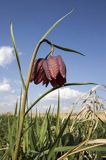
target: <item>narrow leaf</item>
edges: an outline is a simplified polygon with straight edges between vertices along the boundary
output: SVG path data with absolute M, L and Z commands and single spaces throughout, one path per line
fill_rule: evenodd
M 16 102 L 15 109 L 14 116 L 17 116 L 18 104 L 18 99 Z
M 85 55 L 75 50 L 68 48 L 63 47 L 53 43 L 47 39 L 44 39 L 44 43 L 45 42 L 51 46 L 52 47 L 54 47 L 64 51 L 73 52 L 79 54 L 83 56 L 85 56 Z M 47 55 L 48 56 L 50 56 L 48 55 L 52 53 L 51 52 Z
M 63 134 L 66 127 L 70 119 L 70 117 L 72 113 L 71 113 L 66 120 L 65 124 L 64 124 L 62 129 L 61 129 L 59 134 L 52 146 L 49 151 L 48 156 L 48 160 L 50 160 L 52 156 L 54 153 L 55 148 L 60 139 Z
M 44 142 L 46 136 L 47 130 L 47 112 L 43 120 L 43 122 L 41 126 L 39 137 L 39 142 L 41 146 Z
M 50 32 L 56 27 L 56 25 L 69 15 L 75 10 L 73 8 L 69 13 L 62 17 L 52 25 L 52 28 L 51 26 L 47 32 L 46 32 L 42 38 L 43 39 L 45 39 Z
M 56 124 L 56 136 L 58 136 L 59 131 L 60 127 L 59 123 L 60 119 L 60 94 L 58 89 L 58 104 L 57 111 Z
M 16 45 L 14 36 L 12 23 L 11 21 L 10 26 L 10 31 L 13 45 L 16 58 L 17 63 L 20 76 L 23 87 L 25 88 L 25 85 L 22 73 L 21 68 L 19 57 L 18 51 Z
M 31 109 L 43 98 L 50 93 L 59 88 L 62 88 L 60 87 L 55 87 L 57 88 L 53 88 L 49 90 L 38 98 L 38 99 L 34 101 L 25 113 L 24 117 L 25 116 L 26 116 Z M 63 88 L 64 87 L 66 86 L 70 86 L 83 85 L 98 85 L 95 83 L 88 82 L 84 82 L 80 83 L 82 82 L 79 82 L 75 83 L 68 83 L 64 84 Z
M 62 47 L 58 45 L 54 44 L 53 45 L 54 47 L 60 49 L 64 51 L 73 52 L 79 54 L 83 56 L 85 56 L 85 55 L 79 52 L 72 49 Z
M 59 158 L 57 159 L 59 160 L 63 160 L 70 156 L 75 154 L 81 152 L 88 150 L 90 150 L 94 149 L 94 151 L 96 147 L 99 147 L 105 145 L 103 144 L 98 144 L 90 146 L 86 146 L 80 147 L 82 148 L 73 152 L 69 151 L 63 155 Z M 97 151 L 97 150 L 96 149 L 96 151 Z

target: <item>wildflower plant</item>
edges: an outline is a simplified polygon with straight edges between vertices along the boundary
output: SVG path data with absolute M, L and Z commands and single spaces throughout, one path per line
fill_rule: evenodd
M 96 84 L 94 83 L 85 82 L 83 83 L 66 83 L 66 67 L 64 61 L 61 56 L 61 55 L 54 56 L 53 53 L 55 49 L 56 48 L 63 51 L 72 52 L 83 56 L 85 55 L 81 53 L 72 49 L 66 48 L 63 47 L 53 43 L 46 39 L 47 35 L 55 28 L 58 23 L 73 12 L 73 10 L 67 14 L 54 23 L 51 28 L 47 31 L 39 41 L 36 46 L 32 55 L 32 56 L 29 67 L 26 83 L 24 80 L 21 68 L 18 51 L 16 45 L 14 36 L 12 23 L 10 24 L 10 28 L 11 36 L 17 63 L 20 77 L 22 84 L 22 94 L 23 96 L 21 97 L 20 112 L 19 116 L 18 127 L 16 138 L 16 142 L 15 142 L 12 156 L 12 160 L 17 160 L 20 152 L 21 145 L 21 141 L 23 137 L 25 131 L 24 128 L 25 122 L 26 124 L 25 119 L 28 115 L 29 111 L 43 98 L 48 94 L 53 91 L 59 88 L 64 86 L 75 85 L 83 85 Z M 45 85 L 47 87 L 49 83 L 52 85 L 52 88 L 35 100 L 29 107 L 29 104 L 27 109 L 28 88 L 29 89 L 30 82 L 34 82 L 36 85 L 42 82 L 44 86 Z M 59 130 L 59 118 L 58 119 L 57 117 L 56 130 L 56 138 L 52 145 L 50 143 L 50 147 L 48 152 L 47 153 L 47 159 L 50 160 L 53 155 L 54 151 L 55 148 L 67 125 L 71 115 L 70 113 L 69 115 L 60 131 Z M 46 58 L 41 58 L 37 59 L 37 54 L 40 47 L 44 42 L 45 42 L 52 47 L 49 54 L 44 57 Z M 45 131 L 43 130 L 46 124 L 46 120 L 49 116 L 49 112 L 44 119 L 44 123 L 42 127 L 43 128 L 41 132 Z M 59 116 L 59 111 L 60 113 L 59 107 L 58 109 L 58 118 Z M 42 136 L 40 140 L 42 143 Z M 52 143 L 52 138 L 51 141 Z

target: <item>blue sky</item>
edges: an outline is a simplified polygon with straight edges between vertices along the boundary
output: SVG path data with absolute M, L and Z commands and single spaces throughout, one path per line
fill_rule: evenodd
M 13 109 L 14 104 L 16 100 L 19 95 L 21 86 L 20 84 L 18 72 L 16 62 L 13 56 L 12 51 L 13 51 L 12 46 L 9 27 L 10 27 L 10 20 L 12 20 L 17 47 L 19 51 L 22 69 L 25 79 L 27 74 L 29 63 L 35 46 L 38 41 L 42 36 L 54 22 L 74 8 L 74 12 L 66 18 L 48 35 L 48 39 L 54 43 L 61 45 L 65 47 L 71 48 L 81 52 L 87 55 L 84 57 L 71 53 L 58 50 L 54 51 L 56 55 L 61 54 L 66 64 L 67 68 L 67 82 L 94 82 L 102 84 L 106 84 L 106 70 L 105 72 L 106 64 L 106 14 L 106 0 L 42 0 L 20 0 L 16 1 L 12 0 L 1 0 L 0 9 L 0 96 L 1 106 L 0 111 L 9 111 Z M 45 91 L 45 87 L 40 85 L 38 86 L 31 84 L 30 89 L 30 98 L 31 100 L 35 98 Z M 44 57 L 49 50 L 49 47 L 45 44 L 41 46 L 41 47 L 38 53 L 38 57 Z M 75 92 L 84 92 L 91 88 L 91 86 L 87 87 L 73 87 Z M 103 92 L 103 96 L 105 95 Z

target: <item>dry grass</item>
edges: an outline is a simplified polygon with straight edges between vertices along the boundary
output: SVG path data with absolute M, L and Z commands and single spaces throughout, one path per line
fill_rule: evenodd
M 95 112 L 95 113 L 101 120 L 105 122 L 106 120 L 106 111 L 99 111 Z M 61 118 L 66 118 L 68 114 L 69 113 L 64 112 L 66 113 L 62 113 L 60 114 Z M 76 112 L 77 113 L 73 113 L 71 117 L 71 119 L 75 118 L 76 117 L 78 113 Z M 44 117 L 44 114 L 40 114 L 43 115 Z

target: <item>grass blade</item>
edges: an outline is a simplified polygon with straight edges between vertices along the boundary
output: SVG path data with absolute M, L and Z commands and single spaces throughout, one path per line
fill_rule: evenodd
M 17 116 L 18 106 L 18 99 L 16 102 L 15 109 L 14 116 Z
M 91 150 L 96 148 L 97 147 L 103 146 L 105 144 L 95 144 L 97 145 L 87 146 L 83 146 L 81 149 L 77 150 L 73 151 L 75 152 L 70 153 L 70 151 L 59 158 L 57 159 L 59 160 L 63 160 L 68 157 L 74 154 L 88 150 Z
M 59 123 L 60 119 L 60 94 L 58 89 L 58 106 L 57 111 L 56 124 L 56 136 L 58 136 L 60 127 Z
M 48 91 L 42 95 L 36 100 L 34 101 L 25 113 L 24 117 L 25 116 L 27 115 L 27 114 L 34 106 L 35 105 L 43 98 L 50 93 L 59 88 L 62 88 L 60 87 L 55 87 L 57 88 L 53 88 Z M 68 83 L 64 84 L 63 88 L 64 87 L 66 86 L 70 86 L 83 85 L 98 85 L 95 83 L 88 82 L 84 82 L 80 83 L 82 82 L 79 82 L 75 83 Z
M 64 51 L 73 52 L 79 54 L 83 56 L 85 56 L 85 55 L 79 52 L 69 48 L 65 48 L 55 44 L 53 44 L 53 46 Z
M 39 142 L 41 146 L 44 142 L 46 136 L 47 126 L 47 112 L 44 118 L 43 122 L 41 126 L 39 137 Z
M 48 155 L 48 160 L 50 160 L 53 154 L 54 154 L 54 150 L 61 137 L 62 136 L 67 125 L 70 119 L 70 117 L 72 113 L 68 116 L 68 117 L 65 123 L 60 131 L 59 135 L 58 136 L 50 149 Z
M 73 8 L 71 11 L 64 16 L 62 17 L 52 25 L 49 29 L 44 35 L 42 38 L 43 39 L 45 39 L 50 32 L 56 27 L 56 25 L 69 15 L 75 10 Z
M 14 36 L 12 23 L 11 21 L 10 26 L 10 31 L 13 45 L 16 58 L 17 63 L 20 76 L 23 87 L 25 88 L 25 85 L 22 73 L 21 68 L 19 57 L 18 51 L 16 45 Z
M 44 39 L 44 42 L 48 43 L 49 45 L 61 50 L 69 52 L 73 52 L 79 54 L 83 56 L 85 56 L 85 55 L 75 50 L 68 48 L 63 47 L 53 43 L 46 39 Z M 50 55 L 51 51 L 50 53 L 46 56 Z
M 105 145 L 102 144 L 99 144 L 98 145 L 96 144 L 96 145 L 90 145 L 89 148 L 86 148 L 86 150 L 88 150 L 88 151 L 98 151 L 99 153 L 100 151 L 106 151 L 106 148 Z M 66 151 L 69 151 L 70 149 L 73 150 L 73 148 L 75 148 L 75 146 L 64 146 L 64 147 L 57 147 L 54 150 L 55 153 L 58 153 L 58 152 L 66 152 Z M 45 151 L 43 151 L 43 153 L 40 154 L 39 158 L 42 157 L 45 154 L 45 155 L 48 154 L 49 150 L 45 150 Z M 36 153 L 36 151 L 31 151 L 31 153 Z M 38 158 L 35 158 L 34 160 Z M 62 160 L 62 159 L 60 159 L 60 160 Z M 58 160 L 59 160 L 59 157 Z M 60 157 L 61 158 L 61 157 Z

